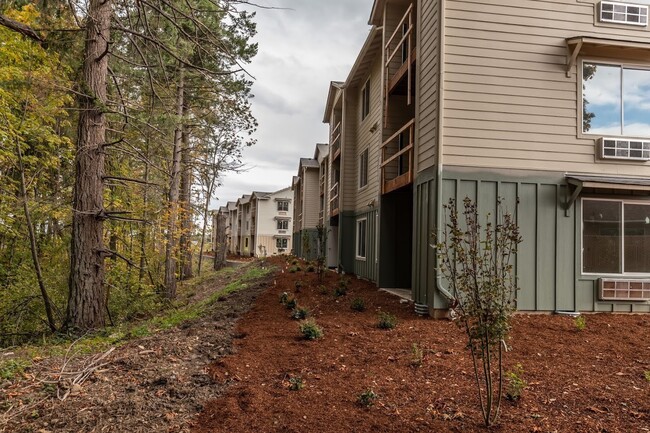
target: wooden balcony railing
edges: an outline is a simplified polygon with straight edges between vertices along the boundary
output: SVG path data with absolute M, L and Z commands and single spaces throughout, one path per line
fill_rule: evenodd
M 381 149 L 381 173 L 382 195 L 403 187 L 413 182 L 413 155 L 415 124 L 415 119 L 412 119 L 382 144 Z
M 339 211 L 339 184 L 338 182 L 334 184 L 330 190 L 330 216 L 333 216 L 338 215 Z
M 407 105 L 411 105 L 412 101 L 412 70 L 416 56 L 414 44 L 415 36 L 414 3 L 411 3 L 400 21 L 396 26 L 394 31 L 384 46 L 385 56 L 385 84 L 384 100 L 385 108 L 385 124 L 387 124 L 388 102 L 391 91 L 406 73 L 407 79 Z M 401 66 L 395 73 L 391 73 L 391 66 L 395 66 L 393 62 L 398 53 L 402 53 Z M 400 34 L 402 39 L 397 39 Z
M 341 121 L 339 121 L 334 128 L 330 136 L 330 151 L 332 155 L 332 160 L 334 160 L 340 155 L 341 141 Z

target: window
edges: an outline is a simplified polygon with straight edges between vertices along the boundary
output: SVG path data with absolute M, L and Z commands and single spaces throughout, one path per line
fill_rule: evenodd
M 360 155 L 359 162 L 359 188 L 362 188 L 367 185 L 368 181 L 368 148 Z
M 288 228 L 289 221 L 287 220 L 278 220 L 277 223 L 277 229 L 280 230 L 287 230 Z
M 369 78 L 363 87 L 361 93 L 361 120 L 364 120 L 370 112 L 370 81 Z
M 276 248 L 279 249 L 284 249 L 288 248 L 288 239 L 286 238 L 277 238 L 276 241 Z
M 650 203 L 632 202 L 621 200 L 607 200 L 583 199 L 582 213 L 583 231 L 583 272 L 587 273 L 608 274 L 643 274 L 650 273 Z
M 362 218 L 364 219 L 357 220 L 356 253 L 356 257 L 359 259 L 366 259 L 366 251 L 367 229 L 367 218 Z
M 288 211 L 289 209 L 289 202 L 287 201 L 278 201 L 277 204 L 277 210 L 280 211 Z
M 247 238 L 245 238 L 245 248 L 248 248 L 249 244 L 249 239 Z
M 582 120 L 584 133 L 614 136 L 627 136 L 646 137 L 650 136 L 650 70 L 626 67 L 619 65 L 611 65 L 599 64 L 584 62 L 583 67 L 583 113 Z

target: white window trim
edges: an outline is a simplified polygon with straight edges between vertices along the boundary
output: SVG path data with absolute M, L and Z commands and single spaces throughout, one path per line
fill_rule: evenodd
M 621 216 L 621 269 L 624 270 L 625 261 L 624 258 L 624 250 L 625 246 L 623 225 L 625 216 L 624 204 L 641 204 L 650 206 L 650 201 L 644 200 L 610 198 L 582 197 L 581 200 L 580 225 L 580 271 L 582 276 L 589 277 L 631 278 L 638 278 L 645 279 L 650 278 L 650 272 L 646 273 L 625 273 L 624 271 L 621 273 L 602 273 L 584 272 L 584 200 L 618 202 L 622 203 Z
M 368 246 L 368 221 L 367 217 L 363 217 L 356 220 L 356 224 L 355 249 L 355 256 L 356 260 L 365 261 L 367 260 Z M 366 256 L 359 256 L 359 247 L 360 235 L 359 230 L 361 221 L 365 221 L 365 252 Z
M 360 117 L 362 122 L 366 120 L 370 116 L 371 110 L 371 90 L 370 85 L 371 81 L 371 77 L 368 77 L 361 89 L 361 101 L 360 108 L 361 108 L 360 112 L 361 116 Z M 368 112 L 366 113 L 364 112 L 366 99 L 365 97 L 366 93 L 366 89 L 370 88 L 370 92 L 368 94 L 368 102 L 367 100 Z
M 579 63 L 579 69 L 577 72 L 577 80 L 578 98 L 577 102 L 578 118 L 578 123 L 577 127 L 578 131 L 577 138 L 587 138 L 591 139 L 605 137 L 621 139 L 650 140 L 650 136 L 635 136 L 631 135 L 601 134 L 583 131 L 584 113 L 583 103 L 584 99 L 583 78 L 584 64 L 589 63 L 598 65 L 613 66 L 618 66 L 622 68 L 640 69 L 650 71 L 650 63 L 636 63 L 632 61 L 617 61 L 605 59 L 582 58 Z M 620 160 L 610 161 L 611 162 L 620 163 L 625 160 Z M 626 162 L 639 163 L 639 161 L 631 160 Z M 624 119 L 624 114 L 622 113 L 620 118 Z M 621 98 L 623 97 L 621 91 Z M 601 160 L 599 162 L 606 162 Z

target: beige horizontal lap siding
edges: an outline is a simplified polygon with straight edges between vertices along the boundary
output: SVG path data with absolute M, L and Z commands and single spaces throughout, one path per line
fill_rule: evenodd
M 304 179 L 304 191 L 303 198 L 304 196 L 303 213 L 303 229 L 315 228 L 318 224 L 319 204 L 320 197 L 319 192 L 319 170 L 316 168 L 311 168 L 305 171 Z
M 370 74 L 370 111 L 364 120 L 359 122 L 359 127 L 356 132 L 356 167 L 355 188 L 357 189 L 355 205 L 355 211 L 366 211 L 370 202 L 378 198 L 380 190 L 380 154 L 382 123 L 382 60 L 379 54 L 373 63 Z M 360 156 L 368 148 L 368 160 L 367 185 L 359 190 L 359 166 Z M 361 88 L 357 93 L 360 101 L 361 95 Z M 369 131 L 376 125 L 373 132 Z M 357 114 L 360 120 L 360 111 Z
M 439 71 L 439 56 L 440 52 L 439 41 L 439 0 L 421 0 L 420 20 L 418 30 L 417 63 L 418 83 L 419 87 L 418 98 L 416 102 L 418 114 L 416 129 L 416 139 L 417 145 L 416 155 L 418 172 L 435 165 L 435 154 L 437 142 L 438 118 L 438 93 Z
M 566 37 L 585 36 L 650 42 L 650 29 L 631 26 L 594 25 L 594 2 L 571 0 L 481 0 L 470 1 L 446 0 L 445 59 L 444 164 L 480 168 L 544 170 L 631 175 L 647 175 L 650 168 L 647 164 L 598 160 L 594 137 L 578 137 L 581 102 L 578 95 L 579 61 L 571 72 L 571 77 L 566 78 Z M 420 144 L 420 153 L 427 147 Z M 427 64 L 420 59 L 423 69 Z
M 341 197 L 340 206 L 340 211 L 347 210 L 353 210 L 355 206 L 358 180 L 357 179 L 357 146 L 356 133 L 360 118 L 360 105 L 359 96 L 360 88 L 349 88 L 345 90 L 345 102 L 342 126 L 342 147 L 340 165 L 340 170 L 339 193 Z

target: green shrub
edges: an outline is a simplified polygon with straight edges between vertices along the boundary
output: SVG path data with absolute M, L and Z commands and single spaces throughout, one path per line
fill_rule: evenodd
M 578 316 L 574 319 L 574 324 L 577 330 L 579 331 L 583 331 L 587 327 L 586 318 L 582 315 Z
M 291 264 L 295 266 L 296 265 L 298 264 L 298 261 L 294 259 L 294 260 L 291 261 Z
M 307 272 L 315 272 L 316 268 L 313 264 L 309 264 L 306 269 Z
M 422 348 L 416 343 L 412 343 L 411 354 L 411 365 L 415 367 L 419 367 L 422 365 L 424 357 L 424 352 Z
M 650 370 L 646 370 L 648 371 L 644 371 L 644 376 L 647 381 L 650 382 Z
M 352 300 L 351 305 L 351 309 L 355 311 L 360 312 L 365 311 L 366 308 L 364 300 L 361 298 L 356 298 Z
M 288 272 L 291 273 L 295 273 L 299 271 L 301 269 L 297 266 L 293 266 L 289 268 Z
M 323 330 L 312 318 L 301 323 L 299 327 L 301 333 L 305 339 L 310 340 L 314 340 L 322 338 L 324 334 Z
M 322 295 L 326 295 L 330 292 L 329 291 L 326 286 L 322 285 L 319 285 L 318 288 L 319 293 Z
M 282 292 L 284 293 L 280 294 L 279 300 L 281 304 L 286 304 L 289 298 L 289 296 L 287 292 Z
M 304 387 L 304 382 L 302 378 L 303 377 L 296 376 L 294 377 L 290 377 L 289 380 L 289 389 L 293 391 L 297 391 L 303 389 Z
M 380 312 L 377 327 L 381 329 L 391 329 L 395 328 L 397 324 L 397 320 L 396 316 L 386 312 Z
M 517 364 L 512 371 L 509 371 L 505 374 L 507 382 L 506 394 L 506 398 L 511 401 L 516 401 L 520 399 L 522 394 L 524 390 L 527 386 L 527 382 L 523 378 L 524 371 L 521 364 Z
M 305 308 L 298 308 L 294 309 L 290 317 L 296 320 L 302 320 L 306 319 L 309 315 L 309 310 Z
M 26 369 L 30 367 L 30 363 L 27 361 L 19 359 L 11 359 L 0 364 L 0 379 L 11 380 L 17 376 L 25 372 Z
M 375 400 L 379 397 L 378 396 L 372 389 L 367 389 L 358 396 L 357 401 L 360 405 L 365 407 L 369 407 L 373 405 Z
M 300 291 L 303 286 L 301 281 L 299 280 L 297 281 L 296 281 L 294 285 L 295 285 L 295 292 L 300 292 Z
M 286 308 L 290 310 L 292 310 L 296 308 L 297 306 L 297 302 L 296 298 L 292 297 L 291 297 L 289 298 L 288 298 L 285 304 Z

